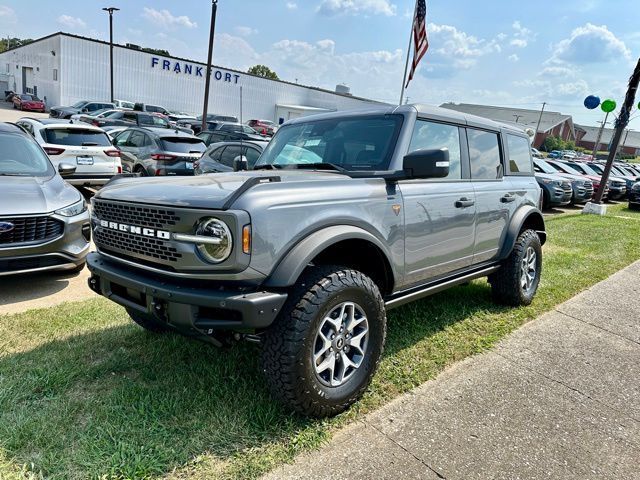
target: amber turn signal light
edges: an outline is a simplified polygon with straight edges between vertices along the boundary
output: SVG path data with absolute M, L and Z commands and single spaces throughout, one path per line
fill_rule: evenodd
M 242 247 L 243 253 L 248 254 L 250 254 L 251 250 L 251 226 L 246 224 L 243 228 L 242 233 Z

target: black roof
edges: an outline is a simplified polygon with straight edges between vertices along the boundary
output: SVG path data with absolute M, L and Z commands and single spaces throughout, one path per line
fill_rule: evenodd
M 26 136 L 26 132 L 16 124 L 8 122 L 0 122 L 0 133 L 14 133 L 25 134 Z

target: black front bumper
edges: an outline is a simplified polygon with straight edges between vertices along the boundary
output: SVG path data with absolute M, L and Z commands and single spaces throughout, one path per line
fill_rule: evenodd
M 190 334 L 209 334 L 214 330 L 238 330 L 266 328 L 275 320 L 287 298 L 287 293 L 262 291 L 244 292 L 234 289 L 222 289 L 219 283 L 213 286 L 200 279 L 197 285 L 179 278 L 174 279 L 132 269 L 109 260 L 94 252 L 87 257 L 87 265 L 91 273 L 89 285 L 93 291 L 127 308 L 150 314 L 176 328 Z

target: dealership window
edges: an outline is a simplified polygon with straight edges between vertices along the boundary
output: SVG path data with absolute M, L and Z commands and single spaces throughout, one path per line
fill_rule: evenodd
M 58 71 L 57 69 L 53 69 L 53 80 L 56 81 L 58 80 Z
M 410 145 L 409 151 L 424 150 L 447 148 L 449 152 L 450 167 L 448 176 L 444 179 L 457 180 L 461 179 L 461 155 L 459 127 L 450 125 L 418 120 L 415 125 Z
M 509 161 L 508 164 L 510 173 L 532 173 L 532 164 L 530 152 L 530 147 L 528 139 L 518 136 L 506 134 L 509 157 Z
M 495 133 L 468 128 L 467 131 L 470 158 L 471 174 L 471 179 L 487 180 L 498 179 L 502 178 L 503 172 L 498 135 Z

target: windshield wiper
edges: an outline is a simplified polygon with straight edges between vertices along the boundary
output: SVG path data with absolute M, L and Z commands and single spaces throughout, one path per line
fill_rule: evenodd
M 339 172 L 347 172 L 347 169 L 335 164 L 327 162 L 320 162 L 316 163 L 312 163 L 296 164 L 297 169 L 308 169 L 327 170 L 329 169 L 338 171 Z
M 0 176 L 26 176 L 29 174 L 12 173 L 0 173 Z
M 275 165 L 271 164 L 265 164 L 257 166 L 256 166 L 252 169 L 255 170 L 276 170 L 277 168 Z

